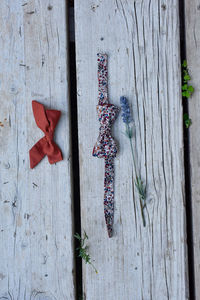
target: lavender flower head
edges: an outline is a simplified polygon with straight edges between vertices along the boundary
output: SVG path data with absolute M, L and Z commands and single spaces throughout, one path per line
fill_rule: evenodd
M 131 127 L 129 125 L 133 120 L 133 119 L 131 115 L 129 104 L 127 98 L 123 96 L 120 97 L 120 101 L 122 112 L 122 119 L 123 121 L 126 125 L 126 131 L 125 133 L 130 140 L 133 136 L 133 131 Z
M 133 119 L 132 118 L 129 105 L 127 98 L 123 96 L 120 97 L 120 102 L 122 110 L 122 119 L 124 123 L 128 125 L 128 124 L 132 122 Z

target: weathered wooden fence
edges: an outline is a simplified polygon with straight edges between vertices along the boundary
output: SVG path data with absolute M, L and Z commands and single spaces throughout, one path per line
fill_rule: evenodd
M 88 251 L 98 271 L 97 275 L 89 265 L 83 263 L 82 278 L 82 299 L 95 300 L 168 300 L 192 299 L 189 295 L 189 279 L 188 262 L 193 264 L 195 282 L 190 284 L 196 294 L 196 299 L 200 299 L 200 220 L 199 180 L 200 160 L 198 151 L 199 141 L 199 81 L 200 62 L 199 58 L 200 42 L 200 7 L 198 1 L 185 1 L 185 27 L 186 55 L 195 91 L 189 105 L 189 110 L 193 123 L 190 129 L 191 197 L 185 197 L 185 177 L 184 158 L 183 117 L 181 86 L 180 14 L 183 19 L 178 0 L 74 0 L 74 10 L 76 58 L 77 96 L 71 102 L 77 101 L 78 141 L 79 161 L 75 162 L 80 170 L 80 191 L 81 227 L 88 235 Z M 72 166 L 72 145 L 74 129 L 71 122 L 70 93 L 70 80 L 69 53 L 70 49 L 68 34 L 73 26 L 69 24 L 68 1 L 44 0 L 1 0 L 0 5 L 0 231 L 0 299 L 26 300 L 30 299 L 45 300 L 75 300 L 80 282 L 76 273 L 82 270 L 75 262 L 76 252 L 74 248 L 74 219 L 78 217 L 73 192 L 78 190 L 73 184 L 73 180 L 78 174 Z M 115 203 L 114 236 L 109 240 L 106 230 L 103 207 L 103 197 L 104 161 L 92 157 L 92 150 L 98 134 L 99 125 L 96 113 L 98 87 L 97 76 L 97 52 L 108 53 L 109 98 L 113 104 L 118 105 L 120 96 L 125 95 L 131 104 L 135 128 L 133 142 L 140 172 L 147 188 L 146 228 L 142 223 L 138 194 L 133 183 L 134 173 L 128 141 L 123 133 L 124 127 L 120 115 L 113 126 L 113 135 L 119 143 L 119 151 L 115 160 Z M 64 160 L 51 166 L 46 158 L 32 171 L 29 166 L 29 149 L 44 135 L 35 124 L 31 104 L 34 98 L 48 107 L 61 110 L 62 115 L 56 129 L 55 140 L 63 151 Z M 192 231 L 194 243 L 194 263 L 188 255 L 186 208 L 186 200 L 192 203 Z

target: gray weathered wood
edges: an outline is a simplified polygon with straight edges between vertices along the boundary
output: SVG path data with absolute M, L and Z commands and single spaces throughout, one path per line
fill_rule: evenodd
M 185 1 L 185 13 L 186 35 L 186 56 L 191 77 L 191 83 L 195 89 L 195 91 L 192 96 L 188 101 L 189 105 L 189 114 L 192 121 L 192 125 L 189 130 L 190 142 L 190 163 L 191 181 L 192 211 L 194 254 L 195 285 L 196 299 L 199 299 L 200 291 L 200 184 L 199 186 L 200 178 L 200 141 L 199 137 L 200 119 L 200 90 L 199 86 L 200 82 L 200 10 L 199 1 L 193 0 L 195 1 Z
M 70 133 L 69 124 L 69 84 L 67 68 L 67 52 L 68 48 L 67 37 L 66 1 L 51 1 L 43 0 L 17 1 L 1 0 L 0 5 L 0 109 L 0 238 L 0 299 L 26 300 L 31 299 L 61 300 L 74 299 L 73 250 L 71 167 Z M 55 165 L 49 165 L 47 157 L 32 171 L 29 166 L 29 149 L 44 135 L 36 125 L 33 117 L 31 102 L 33 98 L 48 106 L 62 111 L 62 115 L 56 130 L 55 140 L 62 150 L 65 159 Z
M 178 0 L 163 1 L 105 0 L 75 0 L 75 20 L 78 106 L 80 169 L 81 207 L 82 227 L 89 236 L 89 252 L 99 272 L 98 276 L 89 265 L 84 265 L 83 274 L 84 293 L 87 299 L 125 300 L 156 299 L 163 299 L 177 300 L 188 299 L 186 237 L 185 224 L 183 146 L 180 61 L 179 42 L 179 13 Z M 115 162 L 115 203 L 114 238 L 108 239 L 103 212 L 103 195 L 104 161 L 96 158 L 92 157 L 92 149 L 97 138 L 99 125 L 96 113 L 98 88 L 97 77 L 97 52 L 107 53 L 109 57 L 109 88 L 110 102 L 119 105 L 119 98 L 123 95 L 127 96 L 132 106 L 135 125 L 134 147 L 143 180 L 147 182 L 148 203 L 146 212 L 147 226 L 143 228 L 137 192 L 132 183 L 132 167 L 131 154 L 127 138 L 123 134 L 124 128 L 120 116 L 114 125 L 113 134 L 118 141 L 120 149 Z

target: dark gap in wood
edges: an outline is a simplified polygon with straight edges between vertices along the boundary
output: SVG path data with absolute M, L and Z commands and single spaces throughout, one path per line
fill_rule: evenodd
M 194 260 L 193 240 L 192 219 L 192 207 L 191 186 L 191 182 L 190 177 L 191 179 L 190 168 L 190 148 L 189 129 L 185 128 L 184 120 L 183 122 L 184 144 L 184 157 L 185 179 L 185 189 L 186 205 L 187 237 L 188 262 L 189 282 L 189 286 L 190 300 L 196 299 L 195 292 L 195 281 Z M 188 60 L 187 59 L 186 46 L 185 21 L 185 6 L 183 0 L 179 0 L 180 24 L 180 47 L 181 65 L 184 59 Z M 189 115 L 188 103 L 189 99 L 183 98 L 183 114 L 187 113 Z
M 79 168 L 79 159 L 78 136 L 77 104 L 76 81 L 76 62 L 75 43 L 74 20 L 74 1 L 70 0 L 68 3 L 68 25 L 69 31 L 68 29 L 69 41 L 69 63 L 70 85 L 70 107 L 71 129 L 72 151 L 72 167 L 73 187 L 74 209 L 74 233 L 79 233 L 81 236 L 81 222 L 80 199 L 80 191 Z M 76 297 L 77 300 L 82 299 L 83 288 L 82 279 L 82 262 L 81 258 L 77 256 L 77 252 L 76 249 L 79 245 L 76 239 L 74 241 L 75 268 L 76 270 L 75 275 Z

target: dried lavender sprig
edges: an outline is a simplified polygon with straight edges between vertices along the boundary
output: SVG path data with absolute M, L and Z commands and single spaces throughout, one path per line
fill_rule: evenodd
M 122 119 L 126 126 L 126 136 L 129 138 L 132 156 L 135 172 L 136 176 L 135 185 L 138 191 L 140 203 L 141 213 L 144 227 L 146 226 L 146 222 L 144 212 L 144 210 L 146 206 L 146 186 L 143 182 L 140 175 L 139 176 L 136 167 L 135 159 L 134 154 L 132 142 L 133 135 L 133 131 L 129 124 L 133 121 L 132 115 L 131 114 L 129 105 L 128 101 L 126 97 L 122 96 L 121 98 L 120 96 L 120 101 L 122 112 Z

